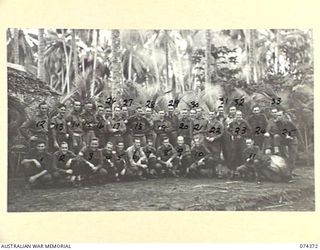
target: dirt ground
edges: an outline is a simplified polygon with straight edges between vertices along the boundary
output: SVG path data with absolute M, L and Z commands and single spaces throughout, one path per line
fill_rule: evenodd
M 9 181 L 8 188 L 8 212 L 15 212 L 26 211 L 30 212 L 51 211 L 98 211 L 167 210 L 225 210 L 232 211 L 236 210 L 259 211 L 267 210 L 280 211 L 315 211 L 314 188 L 314 178 L 313 167 L 299 167 L 296 171 L 296 176 L 293 183 L 271 183 L 265 182 L 260 185 L 254 182 L 245 182 L 241 180 L 230 181 L 205 178 L 191 179 L 182 178 L 178 179 L 174 178 L 140 181 L 136 181 L 116 183 L 109 183 L 102 185 L 94 185 L 78 188 L 67 187 L 59 188 L 35 189 L 27 189 L 24 184 L 16 180 Z

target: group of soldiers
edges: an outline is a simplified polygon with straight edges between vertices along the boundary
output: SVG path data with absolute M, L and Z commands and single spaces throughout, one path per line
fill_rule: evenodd
M 75 186 L 79 186 L 85 180 L 93 180 L 99 182 L 114 180 L 157 178 L 165 176 L 182 177 L 194 177 L 203 176 L 224 178 L 223 171 L 224 165 L 229 169 L 228 178 L 234 178 L 238 176 L 247 179 L 253 178 L 260 183 L 263 178 L 263 169 L 267 168 L 270 163 L 270 155 L 279 155 L 285 159 L 289 168 L 289 173 L 286 180 L 291 180 L 298 148 L 299 131 L 291 120 L 283 112 L 274 107 L 269 114 L 263 114 L 258 106 L 253 107 L 252 114 L 245 119 L 241 111 L 235 106 L 229 107 L 227 114 L 223 105 L 219 106 L 215 111 L 204 112 L 201 108 L 184 109 L 179 111 L 173 103 L 169 103 L 166 109 L 156 111 L 151 107 L 138 107 L 134 110 L 127 106 L 106 106 L 88 102 L 83 105 L 80 101 L 74 100 L 70 111 L 64 103 L 59 105 L 55 116 L 48 117 L 48 104 L 42 101 L 38 106 L 38 113 L 22 124 L 19 132 L 28 140 L 30 150 L 22 161 L 25 176 L 31 185 L 39 185 L 69 181 Z

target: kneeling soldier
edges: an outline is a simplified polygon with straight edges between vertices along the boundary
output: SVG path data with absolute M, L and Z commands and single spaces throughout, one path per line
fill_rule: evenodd
M 184 138 L 185 137 L 179 136 L 177 138 L 177 145 L 176 147 L 178 164 L 179 175 L 181 176 L 185 176 L 186 174 L 186 170 L 191 166 L 192 162 L 192 160 L 190 146 L 186 144 L 185 145 Z
M 160 174 L 159 169 L 155 168 L 157 167 L 156 163 L 157 163 L 156 149 L 153 146 L 153 142 L 152 138 L 148 138 L 147 140 L 147 144 L 144 148 L 143 146 L 143 150 L 147 158 L 148 162 L 149 175 L 151 178 L 155 178 Z
M 141 146 L 141 142 L 140 138 L 136 137 L 134 139 L 134 144 L 127 149 L 127 154 L 129 165 L 127 171 L 128 169 L 128 175 L 133 176 L 137 176 L 141 179 L 146 179 L 147 169 L 148 167 L 147 162 L 147 158 Z
M 168 173 L 173 176 L 177 178 L 176 170 L 177 172 L 178 163 L 176 158 L 177 154 L 176 150 L 174 148 L 170 143 L 168 137 L 164 137 L 163 140 L 162 144 L 157 150 L 157 154 L 158 158 L 157 159 L 158 161 L 155 168 L 160 169 L 162 174 Z

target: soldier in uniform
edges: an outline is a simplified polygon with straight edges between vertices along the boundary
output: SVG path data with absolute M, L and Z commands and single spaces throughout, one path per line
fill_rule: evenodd
M 69 129 L 67 124 L 67 120 L 65 116 L 66 110 L 66 105 L 61 103 L 58 107 L 58 113 L 56 116 L 52 117 L 50 124 L 50 128 L 52 133 L 53 145 L 55 149 L 59 149 L 60 147 L 60 143 L 63 141 L 68 142 L 69 138 Z
M 45 102 L 41 102 L 38 106 L 38 113 L 34 116 L 27 120 L 21 125 L 20 130 L 21 134 L 26 138 L 29 143 L 29 147 L 34 148 L 35 146 L 35 141 L 40 139 L 45 141 L 46 145 L 47 148 L 48 146 L 48 133 L 49 125 L 48 108 L 47 104 Z
M 226 130 L 229 134 L 231 138 L 230 151 L 230 163 L 228 167 L 229 167 L 231 171 L 231 176 L 229 177 L 233 180 L 235 172 L 237 166 L 239 166 L 243 164 L 241 154 L 243 152 L 245 145 L 245 138 L 251 137 L 250 136 L 252 131 L 250 126 L 247 121 L 242 118 L 242 113 L 240 110 L 236 111 L 235 119 L 230 123 L 228 128 Z
M 216 174 L 216 165 L 212 156 L 211 155 L 210 151 L 204 145 L 200 143 L 200 139 L 199 138 L 195 138 L 193 147 L 191 149 L 192 162 L 191 166 L 187 169 L 187 172 L 188 176 L 192 176 L 205 175 L 211 177 L 215 176 Z
M 102 168 L 103 168 L 107 171 L 109 179 L 118 180 L 119 176 L 118 174 L 117 176 L 117 170 L 116 163 L 117 157 L 115 152 L 113 149 L 113 143 L 110 141 L 108 141 L 105 147 L 101 149 L 102 161 Z
M 195 109 L 191 109 L 190 112 L 189 118 L 192 123 L 196 118 L 197 112 Z
M 146 132 L 150 131 L 151 129 L 149 122 L 144 116 L 142 107 L 138 107 L 136 110 L 136 114 L 128 120 L 128 128 L 130 129 L 130 133 L 133 139 L 135 138 L 139 138 L 141 143 L 141 146 L 145 146 L 146 144 Z
M 69 129 L 68 130 L 70 134 L 71 144 L 70 142 L 71 149 L 74 153 L 78 154 L 81 149 L 84 145 L 83 140 L 83 134 L 84 134 L 83 130 L 81 114 L 81 102 L 76 100 L 73 103 L 73 109 L 71 113 L 67 118 L 67 124 Z
M 180 136 L 182 136 L 184 139 L 184 143 L 185 143 L 190 146 L 191 146 L 192 130 L 192 125 L 189 118 L 188 117 L 188 111 L 187 109 L 183 109 L 181 112 L 181 117 L 178 121 L 177 135 Z
M 146 107 L 145 112 L 145 117 L 148 122 L 149 122 L 148 131 L 146 131 L 146 138 L 148 142 L 148 139 L 151 139 L 153 142 L 156 136 L 153 130 L 154 123 L 154 119 L 153 112 L 152 108 Z
M 100 148 L 104 148 L 106 144 L 107 139 L 107 121 L 105 118 L 105 114 L 104 107 L 101 105 L 100 104 L 97 108 L 97 113 L 95 117 L 96 122 L 95 127 L 95 134 L 99 141 Z
M 162 110 L 158 111 L 159 119 L 154 122 L 154 130 L 156 134 L 156 141 L 155 145 L 157 149 L 162 143 L 163 141 L 163 138 L 167 137 L 169 138 L 170 133 L 172 129 L 172 127 L 171 122 L 166 119 L 165 118 L 165 112 Z
M 168 112 L 165 117 L 171 124 L 172 128 L 169 134 L 169 138 L 172 145 L 175 146 L 176 146 L 177 134 L 178 126 L 178 117 L 175 113 L 175 109 L 173 105 L 169 104 L 168 107 Z
M 123 141 L 118 141 L 116 146 L 115 153 L 115 176 L 117 181 L 119 181 L 124 178 L 126 174 L 126 170 L 128 166 L 128 161 L 124 143 Z
M 197 114 L 196 118 L 192 123 L 192 125 L 191 130 L 192 128 L 193 141 L 195 138 L 199 138 L 201 144 L 204 143 L 205 139 L 205 134 L 207 130 L 207 120 L 203 117 L 201 108 L 200 108 L 198 109 L 197 110 Z
M 218 173 L 218 178 L 222 178 L 222 165 L 221 167 L 222 160 L 220 156 L 221 155 L 223 142 L 224 128 L 223 123 L 222 123 L 217 119 L 216 118 L 215 113 L 216 112 L 213 111 L 209 112 L 209 120 L 208 122 L 206 135 L 205 137 L 206 141 L 206 145 L 210 152 L 211 152 L 212 156 L 218 164 L 217 169 L 216 169 Z
M 84 141 L 86 145 L 89 145 L 92 138 L 96 138 L 95 131 L 96 125 L 96 121 L 93 108 L 95 108 L 94 107 L 93 103 L 89 102 L 86 102 L 84 107 L 84 111 L 81 115 L 82 120 L 83 124 L 84 137 Z
M 136 176 L 140 179 L 145 180 L 148 172 L 147 158 L 141 146 L 141 141 L 139 137 L 136 137 L 132 140 L 134 140 L 134 144 L 126 149 L 128 161 L 128 166 L 127 171 L 128 169 L 128 175 L 132 176 Z
M 224 110 L 224 106 L 221 105 L 219 106 L 218 107 L 216 119 L 222 123 L 224 125 L 226 121 L 226 118 Z
M 280 154 L 280 144 L 281 139 L 280 137 L 281 131 L 277 122 L 278 120 L 277 115 L 277 109 L 273 109 L 273 113 L 275 110 L 276 112 L 276 114 L 272 114 L 271 118 L 268 122 L 266 132 L 264 135 L 264 146 L 265 154 L 269 154 L 267 155 L 273 154 L 277 155 Z
M 51 167 L 52 162 L 52 158 L 50 154 L 46 150 L 46 141 L 41 139 L 35 141 L 36 148 L 31 148 L 29 152 L 26 155 L 24 159 L 21 163 L 22 164 L 25 176 L 28 182 L 32 186 L 43 185 L 47 185 L 52 183 L 52 177 L 51 173 L 52 165 Z
M 176 156 L 177 156 L 177 153 L 173 146 L 170 144 L 169 139 L 168 137 L 163 137 L 162 145 L 157 148 L 157 161 L 158 159 L 156 166 L 157 169 L 161 169 L 161 173 L 164 174 L 168 174 L 177 177 L 177 173 L 178 164 Z
M 110 135 L 110 140 L 115 146 L 120 141 L 124 141 L 124 135 L 127 129 L 127 127 L 125 124 L 124 120 L 123 120 L 121 115 L 121 111 L 120 107 L 115 107 L 114 110 L 114 116 L 113 118 L 108 120 L 107 123 L 107 128 Z
M 161 172 L 157 168 L 156 170 L 157 157 L 156 153 L 156 149 L 153 145 L 153 140 L 150 138 L 147 139 L 147 144 L 144 148 L 143 146 L 143 150 L 147 158 L 148 165 L 149 175 L 151 178 L 155 178 L 158 177 Z
M 128 127 L 128 121 L 130 117 L 128 108 L 127 106 L 123 106 L 121 109 L 121 116 L 123 120 L 126 127 L 126 130 L 124 134 L 123 135 L 124 142 L 125 146 L 126 147 L 130 146 L 132 142 L 132 139 L 130 133 L 130 129 Z
M 264 134 L 266 133 L 268 122 L 266 116 L 260 112 L 260 108 L 258 106 L 254 106 L 256 107 L 253 107 L 253 114 L 248 118 L 248 122 L 252 129 L 252 137 L 254 141 L 255 145 L 259 146 L 260 150 L 263 150 L 264 142 Z
M 183 136 L 178 136 L 177 139 L 177 145 L 175 148 L 177 154 L 176 158 L 178 162 L 178 166 L 179 176 L 186 176 L 187 170 L 191 165 L 192 163 L 191 150 L 189 145 L 184 142 L 184 140 Z

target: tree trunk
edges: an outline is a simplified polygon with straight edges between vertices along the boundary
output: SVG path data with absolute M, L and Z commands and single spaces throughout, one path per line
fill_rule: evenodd
M 133 53 L 129 52 L 129 56 L 128 67 L 128 80 L 131 80 L 132 78 L 132 54 Z
M 14 31 L 14 42 L 13 51 L 14 61 L 12 61 L 16 64 L 19 64 L 19 30 L 15 28 Z
M 165 51 L 166 67 L 166 75 L 167 87 L 169 87 L 169 53 L 168 42 L 166 39 L 165 44 Z M 165 31 L 166 33 L 166 37 L 167 35 L 167 31 Z
M 97 57 L 97 53 L 99 42 L 99 30 L 96 30 L 96 36 L 95 43 L 94 47 L 95 47 L 93 66 L 93 73 L 92 82 L 90 88 L 91 86 L 91 96 L 95 95 L 94 94 L 95 85 L 96 75 L 96 65 Z
M 72 31 L 72 45 L 73 61 L 73 66 L 75 78 L 76 80 L 76 76 L 77 78 L 79 72 L 78 69 L 78 56 L 76 42 L 76 31 L 74 28 Z
M 206 30 L 205 35 L 206 33 L 206 62 L 205 75 L 205 79 L 206 83 L 211 83 L 211 73 L 210 69 L 211 63 L 211 32 L 210 30 Z
M 46 80 L 45 68 L 44 63 L 44 52 L 45 48 L 44 37 L 44 29 L 39 29 L 38 32 L 38 39 L 39 43 L 38 48 L 38 58 L 37 73 L 37 77 L 41 80 L 45 82 Z
M 121 84 L 122 80 L 121 63 L 120 41 L 120 31 L 116 29 L 114 29 L 111 34 L 112 44 L 111 43 L 112 55 L 112 95 L 114 95 L 116 90 L 116 89 L 120 89 Z
M 249 42 L 248 47 L 248 63 L 250 68 L 249 79 L 250 83 L 254 83 L 255 81 L 255 48 L 254 44 L 255 38 L 255 30 L 252 29 L 248 31 L 249 38 L 248 39 Z
M 274 54 L 275 52 L 274 63 L 274 73 L 277 74 L 279 73 L 279 51 L 280 37 L 279 30 L 276 30 L 276 36 L 275 47 Z

